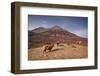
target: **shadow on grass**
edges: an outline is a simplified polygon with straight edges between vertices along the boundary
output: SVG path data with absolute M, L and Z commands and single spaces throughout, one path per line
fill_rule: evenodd
M 65 50 L 62 48 L 56 48 L 58 49 L 54 49 L 49 52 L 52 52 L 56 51 Z

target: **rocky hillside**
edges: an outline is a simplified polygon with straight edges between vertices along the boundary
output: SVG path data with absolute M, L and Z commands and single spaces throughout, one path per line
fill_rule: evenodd
M 66 30 L 65 30 L 59 26 L 55 25 L 57 26 L 55 26 L 51 28 L 47 28 L 41 27 L 34 29 L 30 31 L 28 31 L 28 46 L 29 48 L 42 46 L 43 45 L 47 43 L 55 43 L 59 41 L 61 43 L 66 43 L 71 44 L 72 43 L 76 44 L 85 45 L 86 47 L 87 43 L 87 38 L 83 38 L 78 36 L 77 35 Z

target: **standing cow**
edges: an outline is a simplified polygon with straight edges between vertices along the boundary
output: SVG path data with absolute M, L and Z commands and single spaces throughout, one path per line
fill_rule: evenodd
M 60 42 L 58 40 L 56 43 L 58 47 L 60 43 Z
M 51 51 L 53 49 L 54 45 L 55 44 L 46 44 L 44 47 L 44 48 L 43 52 L 47 52 L 47 50 Z

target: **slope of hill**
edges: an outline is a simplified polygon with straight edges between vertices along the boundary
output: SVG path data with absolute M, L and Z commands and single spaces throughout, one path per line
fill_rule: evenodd
M 43 45 L 47 43 L 54 43 L 54 44 L 58 41 L 61 43 L 69 43 L 67 44 L 71 43 L 77 44 L 80 42 L 81 42 L 80 45 L 87 45 L 87 38 L 83 38 L 78 36 L 77 35 L 66 30 L 65 30 L 59 26 L 55 25 L 57 26 L 51 27 L 53 28 L 48 28 L 40 27 L 35 29 L 31 31 L 28 31 L 28 46 L 29 48 L 34 47 L 38 47 Z
M 37 33 L 39 33 L 44 32 L 50 30 L 48 28 L 40 27 L 38 28 L 37 28 L 33 30 L 32 31 L 32 32 Z

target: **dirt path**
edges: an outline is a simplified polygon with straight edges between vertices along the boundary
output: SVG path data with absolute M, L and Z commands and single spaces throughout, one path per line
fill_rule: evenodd
M 55 45 L 53 49 L 52 50 L 52 51 L 44 53 L 43 52 L 44 47 L 33 48 L 29 49 L 28 54 L 28 59 L 31 60 L 42 60 L 55 59 L 71 59 L 75 58 L 73 59 L 78 58 L 87 58 L 88 53 L 87 46 L 76 45 L 74 44 L 70 45 L 64 44 L 61 46 L 57 46 Z

